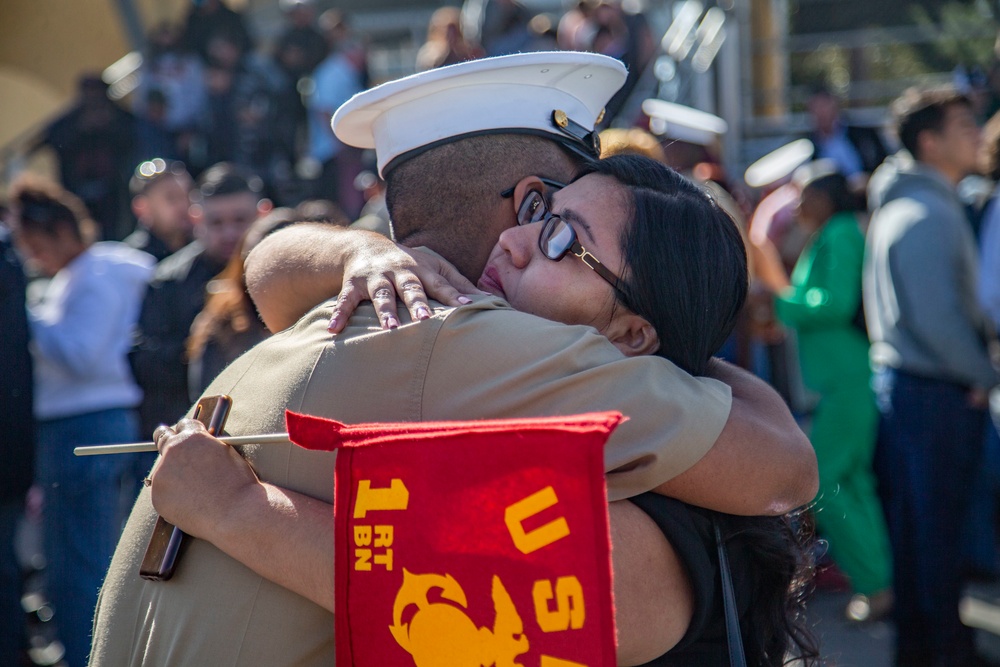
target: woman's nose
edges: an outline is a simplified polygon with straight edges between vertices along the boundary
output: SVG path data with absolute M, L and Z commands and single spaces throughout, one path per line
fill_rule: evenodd
M 512 264 L 519 269 L 527 265 L 531 258 L 534 245 L 531 239 L 537 239 L 538 231 L 538 224 L 530 224 L 528 225 L 510 227 L 501 233 L 498 244 L 508 255 Z

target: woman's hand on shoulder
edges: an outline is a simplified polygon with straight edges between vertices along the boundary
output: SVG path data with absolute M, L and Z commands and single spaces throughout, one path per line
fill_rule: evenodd
M 332 334 L 342 331 L 350 316 L 362 301 L 372 301 L 383 328 L 392 329 L 399 326 L 397 299 L 402 300 L 413 321 L 430 318 L 429 298 L 449 306 L 463 305 L 472 302 L 464 294 L 482 294 L 479 290 L 447 261 L 427 251 L 410 248 L 386 241 L 360 247 L 353 252 L 344 267 L 343 286 L 328 328 Z
M 342 330 L 350 316 L 362 300 L 374 301 L 383 327 L 398 327 L 397 295 L 401 298 L 415 321 L 430 316 L 428 297 L 455 307 L 464 303 L 463 293 L 482 294 L 446 261 L 434 255 L 399 245 L 381 234 L 314 223 L 295 224 L 271 234 L 252 250 L 246 261 L 246 278 L 248 290 L 264 323 L 273 333 L 289 327 L 314 306 L 339 293 L 338 304 L 329 331 L 336 333 Z

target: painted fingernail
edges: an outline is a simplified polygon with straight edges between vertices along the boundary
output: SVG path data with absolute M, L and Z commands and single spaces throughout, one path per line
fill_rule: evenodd
M 395 317 L 391 315 L 387 315 L 385 320 L 387 329 L 394 329 L 399 327 L 399 322 Z
M 420 306 L 416 309 L 416 315 L 418 319 L 422 320 L 427 319 L 431 316 L 429 311 L 426 307 Z
M 471 304 L 472 300 L 465 296 L 461 295 L 456 299 L 462 304 L 465 305 Z
M 328 324 L 328 330 L 335 330 L 339 323 L 340 313 L 335 311 Z

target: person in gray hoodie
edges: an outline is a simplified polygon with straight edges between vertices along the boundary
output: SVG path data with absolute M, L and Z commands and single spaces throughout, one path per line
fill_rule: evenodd
M 956 193 L 957 182 L 975 170 L 979 133 L 969 100 L 951 90 L 909 90 L 893 103 L 896 131 L 905 150 L 890 158 L 875 172 L 869 185 L 869 204 L 872 210 L 864 267 L 863 295 L 882 427 L 875 463 L 892 543 L 897 630 L 896 665 L 965 665 L 974 659 L 972 632 L 959 621 L 958 606 L 962 582 L 960 567 L 963 529 L 971 485 L 982 451 L 987 390 L 1000 381 L 987 353 L 987 322 L 976 302 L 977 257 L 974 236 Z

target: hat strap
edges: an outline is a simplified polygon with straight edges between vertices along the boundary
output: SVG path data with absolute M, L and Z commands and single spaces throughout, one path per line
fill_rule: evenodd
M 584 126 L 571 119 L 564 111 L 557 109 L 551 113 L 551 123 L 558 131 L 582 145 L 585 156 L 596 158 L 600 156 L 601 149 L 599 136 L 596 130 L 590 131 Z

